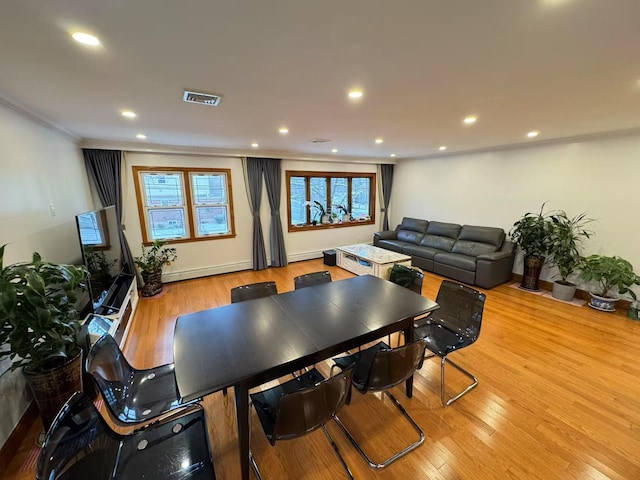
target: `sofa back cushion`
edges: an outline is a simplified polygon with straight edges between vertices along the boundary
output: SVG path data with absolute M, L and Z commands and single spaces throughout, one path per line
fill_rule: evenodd
M 400 229 L 401 230 L 397 230 L 396 239 L 401 241 L 408 242 L 413 244 L 418 245 L 422 238 L 424 234 L 420 232 L 413 231 Z
M 397 227 L 397 230 L 405 230 L 417 232 L 423 234 L 426 232 L 429 222 L 426 220 L 417 219 L 408 217 L 403 217 L 402 223 Z
M 476 256 L 495 252 L 499 250 L 505 238 L 505 232 L 502 228 L 474 226 L 464 225 L 461 230 L 458 238 L 451 251 L 454 253 L 458 253 L 470 256 Z
M 427 229 L 427 232 L 420 243 L 420 246 L 429 247 L 448 252 L 451 251 L 460 230 L 461 226 L 457 224 L 438 222 L 430 222 Z

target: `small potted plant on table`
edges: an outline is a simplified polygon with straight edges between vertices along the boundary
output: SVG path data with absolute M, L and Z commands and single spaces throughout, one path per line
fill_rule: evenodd
M 177 259 L 177 252 L 175 248 L 167 247 L 167 242 L 163 240 L 155 240 L 149 249 L 142 245 L 142 255 L 134 259 L 135 263 L 140 269 L 144 284 L 141 290 L 141 295 L 147 297 L 155 295 L 161 292 L 163 288 L 162 277 L 162 270 L 163 266 L 172 264 L 170 263 Z
M 589 306 L 595 309 L 603 311 L 611 312 L 615 311 L 615 302 L 619 299 L 613 296 L 614 289 L 617 289 L 618 295 L 629 294 L 635 301 L 636 297 L 635 292 L 629 288 L 634 285 L 640 285 L 640 276 L 634 273 L 633 267 L 629 261 L 617 256 L 613 256 L 591 255 L 583 260 L 580 266 L 581 272 L 580 277 L 586 281 L 594 281 L 598 282 L 598 288 L 595 293 L 590 292 L 591 298 Z
M 82 351 L 77 338 L 80 328 L 79 313 L 76 308 L 77 294 L 85 289 L 86 269 L 82 266 L 67 265 L 45 262 L 37 252 L 33 254 L 31 262 L 18 263 L 3 267 L 5 244 L 0 249 L 0 345 L 8 345 L 8 350 L 0 352 L 0 358 L 7 356 L 12 360 L 11 371 L 21 368 L 34 395 L 45 429 L 49 428 L 56 414 L 66 401 L 77 391 L 82 390 Z

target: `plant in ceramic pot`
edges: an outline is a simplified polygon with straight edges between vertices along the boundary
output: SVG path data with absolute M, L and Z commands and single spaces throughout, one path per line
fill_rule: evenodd
M 0 345 L 7 345 L 9 350 L 0 351 L 0 358 L 8 356 L 12 361 L 11 370 L 22 369 L 38 405 L 45 429 L 48 429 L 55 416 L 64 403 L 77 391 L 82 390 L 82 350 L 78 342 L 77 335 L 80 329 L 79 313 L 76 308 L 77 294 L 85 289 L 86 269 L 82 266 L 67 265 L 45 262 L 37 252 L 33 253 L 32 261 L 3 266 L 5 244 L 0 249 Z
M 543 203 L 539 213 L 534 213 L 528 212 L 520 219 L 514 223 L 509 235 L 514 243 L 516 243 L 524 253 L 524 270 L 521 285 L 521 289 L 538 290 L 538 285 L 541 269 L 549 252 L 549 236 L 551 225 L 548 214 L 543 213 L 545 204 Z
M 604 311 L 615 311 L 615 303 L 619 298 L 614 296 L 616 288 L 618 295 L 629 294 L 635 301 L 636 297 L 635 292 L 629 288 L 635 285 L 640 285 L 640 277 L 634 271 L 633 267 L 629 261 L 617 256 L 606 256 L 593 254 L 584 259 L 580 265 L 581 272 L 580 277 L 587 282 L 594 281 L 598 283 L 598 287 L 595 292 L 590 292 L 591 298 L 589 305 L 593 308 Z
M 586 225 L 594 220 L 585 217 L 585 212 L 570 219 L 564 211 L 557 211 L 548 216 L 551 222 L 548 234 L 548 244 L 549 262 L 558 268 L 560 280 L 554 281 L 552 293 L 553 297 L 565 301 L 571 301 L 575 295 L 576 285 L 567 279 L 576 271 L 582 262 L 581 245 L 582 240 L 590 238 L 593 232 L 586 229 Z
M 134 258 L 135 264 L 139 267 L 144 283 L 141 294 L 146 297 L 155 295 L 161 292 L 163 288 L 162 277 L 162 268 L 169 265 L 177 259 L 177 252 L 175 248 L 167 247 L 167 241 L 163 240 L 155 240 L 152 245 L 148 248 L 142 245 L 142 255 Z

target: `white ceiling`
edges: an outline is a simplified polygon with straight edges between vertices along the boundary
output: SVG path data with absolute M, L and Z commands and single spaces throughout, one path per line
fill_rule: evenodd
M 145 143 L 134 138 L 138 132 L 148 135 L 147 143 L 246 151 L 254 140 L 261 145 L 256 153 L 280 152 L 307 155 L 329 154 L 332 147 L 339 150 L 338 156 L 387 158 L 393 152 L 398 158 L 437 155 L 440 144 L 454 152 L 527 142 L 526 133 L 532 129 L 542 132 L 536 141 L 640 128 L 640 0 L 209 0 L 0 0 L 0 93 L 85 140 Z M 223 95 L 218 108 L 188 104 L 181 101 L 184 87 Z M 75 43 L 68 34 L 79 29 L 98 36 L 103 46 L 94 49 Z M 365 90 L 363 99 L 355 104 L 347 98 L 348 90 L 356 85 Z M 478 124 L 468 127 L 461 123 L 467 114 L 478 115 Z M 118 112 L 128 108 L 139 114 L 135 120 L 126 120 Z M 331 143 L 313 144 L 308 140 L 318 137 L 331 139 Z M 291 131 L 285 138 L 277 130 L 285 124 Z M 382 145 L 373 144 L 377 136 L 385 138 Z

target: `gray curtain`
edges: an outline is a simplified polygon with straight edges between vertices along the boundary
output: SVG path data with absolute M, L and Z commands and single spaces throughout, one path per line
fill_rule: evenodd
M 268 159 L 264 158 L 262 163 L 266 186 L 267 193 L 271 211 L 270 238 L 271 266 L 278 267 L 286 266 L 288 262 L 285 247 L 281 220 L 280 215 L 281 181 L 281 159 Z
M 393 178 L 394 164 L 381 164 L 381 169 L 382 201 L 382 204 L 381 212 L 383 213 L 383 221 L 382 230 L 389 230 L 388 213 L 388 207 L 390 202 Z
M 261 270 L 267 268 L 267 262 L 263 234 L 260 219 L 260 208 L 262 189 L 262 161 L 258 158 L 246 158 L 247 183 L 253 220 L 253 270 Z
M 83 149 L 83 154 L 87 171 L 95 186 L 99 197 L 104 207 L 115 205 L 116 209 L 116 214 L 120 223 L 118 231 L 123 256 L 122 260 L 125 273 L 134 274 L 134 260 L 124 234 L 125 227 L 122 223 L 123 210 L 122 199 L 122 185 L 121 174 L 122 152 L 114 150 Z

